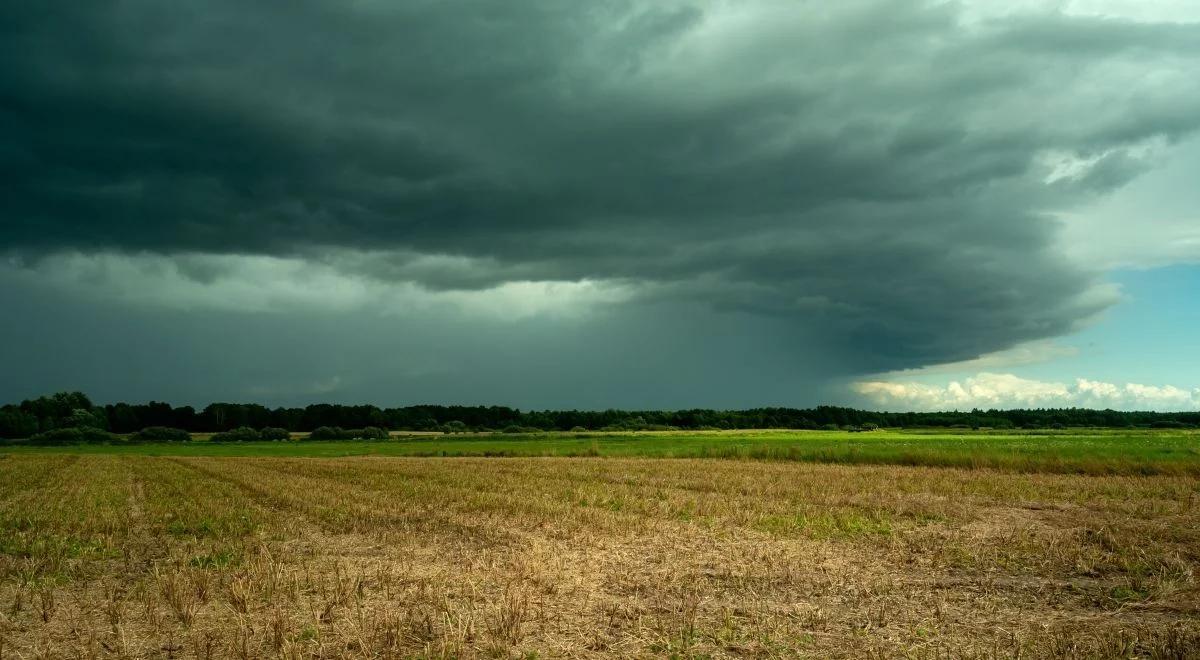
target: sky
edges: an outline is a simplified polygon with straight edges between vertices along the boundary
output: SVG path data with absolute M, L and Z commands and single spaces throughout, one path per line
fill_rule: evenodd
M 499 404 L 528 408 L 658 408 L 847 405 L 893 410 L 1076 406 L 1171 410 L 1200 407 L 1200 83 L 1200 4 L 1191 0 L 956 1 L 854 0 L 832 3 L 756 0 L 438 1 L 304 0 L 278 5 L 215 0 L 48 1 L 0 4 L 0 402 L 79 388 L 98 401 L 256 401 L 275 406 L 327 402 Z

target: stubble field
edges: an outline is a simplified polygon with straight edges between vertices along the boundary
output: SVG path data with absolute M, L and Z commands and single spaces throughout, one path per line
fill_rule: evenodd
M 1061 474 L 1033 471 L 707 459 L 593 458 L 230 457 L 14 452 L 0 459 L 0 657 L 334 658 L 347 657 L 1100 657 L 1188 658 L 1200 656 L 1200 482 L 1189 469 L 1156 474 Z

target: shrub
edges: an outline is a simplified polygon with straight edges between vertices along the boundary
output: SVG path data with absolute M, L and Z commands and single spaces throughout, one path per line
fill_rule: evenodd
M 352 429 L 345 432 L 349 435 L 348 439 L 385 439 L 389 437 L 388 432 L 384 429 L 372 426 L 361 429 Z
M 521 434 L 538 433 L 542 432 L 542 429 L 536 427 L 512 425 L 505 426 L 501 432 L 507 434 Z
M 570 429 L 570 432 L 575 433 L 587 432 L 588 430 L 587 428 L 580 426 L 575 426 Z
M 29 440 L 30 444 L 39 445 L 58 445 L 93 444 L 123 442 L 121 437 L 103 430 L 90 427 L 71 427 L 54 429 L 33 435 Z
M 389 437 L 388 432 L 384 429 L 372 426 L 361 429 L 344 429 L 340 427 L 319 427 L 310 432 L 309 440 L 329 441 L 327 440 L 385 439 Z
M 186 442 L 191 440 L 191 434 L 185 430 L 175 428 L 159 426 L 153 426 L 144 428 L 130 436 L 131 440 L 142 442 L 176 441 L 181 442 Z
M 252 428 L 243 426 L 230 431 L 215 434 L 211 436 L 210 441 L 215 442 L 232 442 L 255 441 L 261 439 L 260 432 Z
M 284 441 L 289 440 L 291 436 L 288 430 L 277 427 L 266 427 L 261 430 L 259 435 L 262 440 L 277 441 Z
M 441 429 L 444 434 L 463 433 L 468 431 L 469 429 L 464 422 L 457 420 L 452 420 L 442 425 Z
M 343 428 L 323 426 L 314 429 L 309 436 L 308 440 L 333 440 L 342 439 L 344 432 Z

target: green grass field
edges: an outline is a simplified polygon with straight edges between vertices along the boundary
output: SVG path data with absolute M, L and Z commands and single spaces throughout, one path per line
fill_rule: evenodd
M 111 453 L 154 456 L 241 456 L 330 457 L 371 455 L 424 457 L 435 456 L 524 457 L 553 456 L 587 456 L 669 458 L 709 458 L 1002 469 L 1010 471 L 1097 474 L 1161 474 L 1200 475 L 1200 431 L 1087 430 L 1008 432 L 945 430 L 908 430 L 859 433 L 808 431 L 671 432 L 498 435 L 402 436 L 384 441 L 210 443 L 202 439 L 188 444 L 155 444 L 37 447 L 9 444 L 0 452 Z

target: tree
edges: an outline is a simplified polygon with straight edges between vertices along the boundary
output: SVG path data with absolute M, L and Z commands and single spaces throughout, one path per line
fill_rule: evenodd
M 69 416 L 59 420 L 56 426 L 60 428 L 93 428 L 107 430 L 108 425 L 107 416 L 102 413 L 103 409 L 97 409 L 94 411 L 82 408 L 77 408 L 71 412 Z
M 109 422 L 110 430 L 119 433 L 129 433 L 145 427 L 135 407 L 125 403 L 118 403 L 118 404 L 107 406 L 106 411 Z
M 25 412 L 15 406 L 4 406 L 0 411 L 0 438 L 26 438 L 38 433 L 38 420 L 36 416 Z
M 48 396 L 43 396 L 36 399 L 23 401 L 20 405 L 20 409 L 24 412 L 32 415 L 38 419 L 39 429 L 43 431 L 56 428 L 62 425 L 62 421 L 72 416 L 76 410 L 92 411 L 93 405 L 89 398 L 81 392 L 61 392 Z

